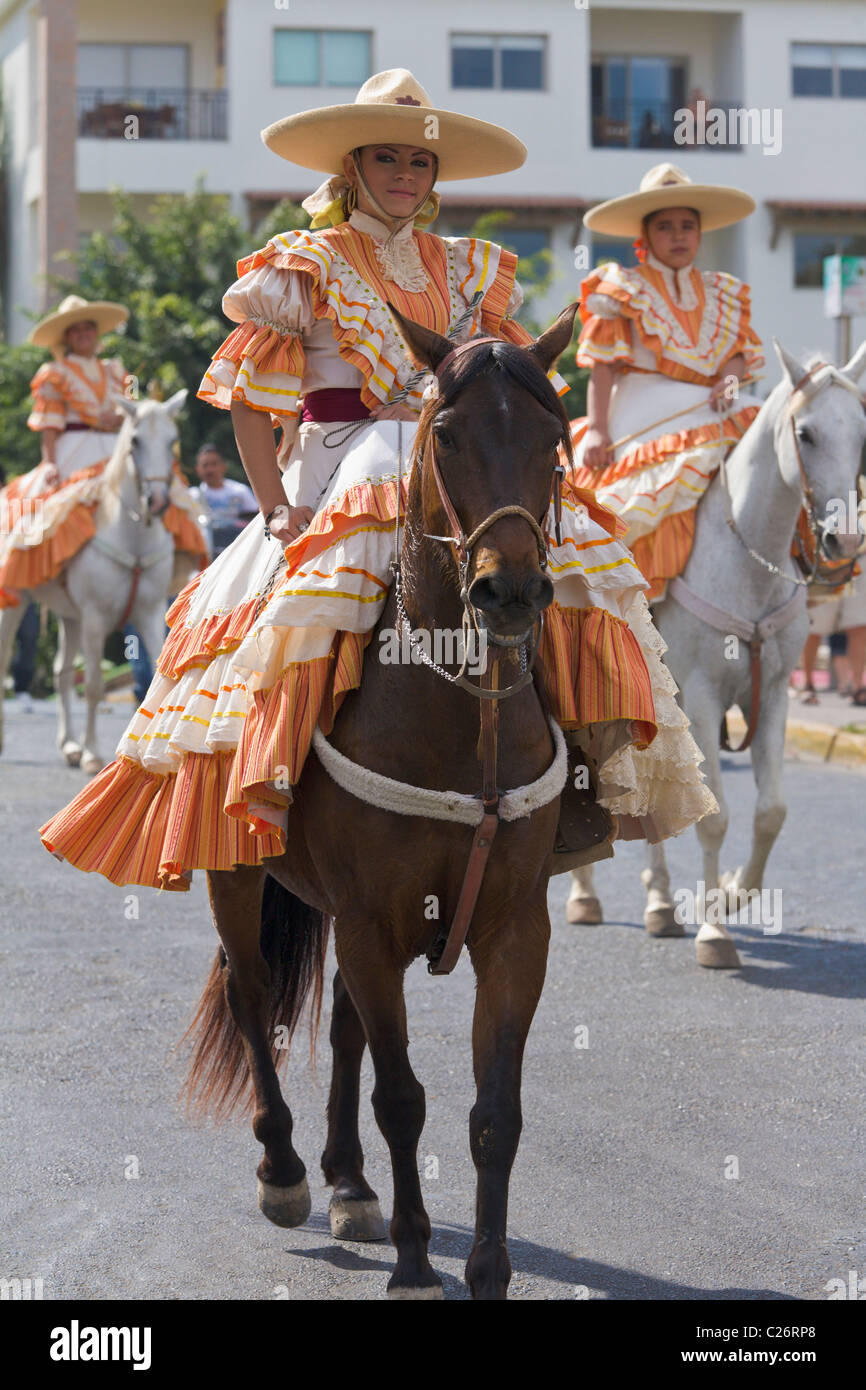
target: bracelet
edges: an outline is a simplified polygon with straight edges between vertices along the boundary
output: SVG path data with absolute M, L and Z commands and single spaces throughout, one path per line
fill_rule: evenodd
M 287 504 L 278 504 L 264 517 L 264 533 L 266 538 L 271 539 L 271 534 L 269 526 L 272 519 L 280 513 L 284 513 L 284 519 L 288 520 L 290 514 L 290 510 Z

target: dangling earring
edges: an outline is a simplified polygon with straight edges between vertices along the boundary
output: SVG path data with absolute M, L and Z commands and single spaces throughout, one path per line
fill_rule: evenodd
M 350 215 L 357 208 L 358 199 L 357 186 L 353 184 L 349 186 L 346 201 L 347 211 Z

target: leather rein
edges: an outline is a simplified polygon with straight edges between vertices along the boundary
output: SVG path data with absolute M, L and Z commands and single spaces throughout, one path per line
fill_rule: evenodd
M 488 529 L 504 516 L 519 516 L 529 524 L 535 536 L 542 572 L 548 568 L 548 536 L 540 523 L 528 510 L 517 504 L 504 506 L 491 513 L 467 536 L 447 490 L 436 456 L 435 443 L 431 428 L 429 446 L 432 474 L 452 532 L 441 536 L 425 534 L 425 538 L 453 546 L 457 562 L 463 608 L 464 655 L 460 671 L 455 676 L 434 663 L 418 645 L 403 604 L 399 548 L 399 499 L 401 467 L 398 471 L 396 532 L 398 558 L 390 565 L 395 579 L 395 594 L 401 626 L 423 662 L 440 675 L 479 698 L 480 729 L 477 755 L 482 765 L 482 785 L 480 795 L 484 814 L 475 832 L 451 927 L 441 927 L 427 953 L 429 973 L 436 975 L 450 974 L 457 962 L 466 939 L 499 823 L 500 790 L 497 785 L 498 732 L 498 701 L 518 692 L 533 680 L 533 668 L 542 631 L 543 615 L 539 614 L 530 629 L 520 637 L 497 640 L 494 635 L 490 645 L 520 649 L 521 675 L 512 685 L 499 688 L 499 655 L 489 660 L 477 686 L 466 677 L 471 627 L 479 636 L 486 631 L 468 597 L 468 575 L 475 546 Z M 434 370 L 437 383 L 446 365 L 483 345 L 501 341 L 495 337 L 476 338 L 450 351 Z M 556 542 L 561 545 L 561 486 L 565 470 L 559 463 L 554 468 L 551 492 L 554 509 Z

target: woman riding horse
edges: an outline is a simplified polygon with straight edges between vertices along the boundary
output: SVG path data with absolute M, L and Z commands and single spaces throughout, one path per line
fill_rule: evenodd
M 33 407 L 27 422 L 41 437 L 41 462 L 35 469 L 15 479 L 0 494 L 0 607 L 18 605 L 17 589 L 30 591 L 58 577 L 65 564 L 97 533 L 96 509 L 102 494 L 101 478 L 115 447 L 124 415 L 118 404 L 133 383 L 119 357 L 99 357 L 100 336 L 128 321 L 129 309 L 116 302 L 87 300 L 74 293 L 35 326 L 30 336 L 32 343 L 52 350 L 54 360 L 41 365 L 32 379 Z M 190 552 L 200 565 L 208 560 L 204 540 L 194 519 L 194 507 L 185 503 L 178 478 L 172 503 L 162 518 L 178 549 Z
M 599 499 L 628 524 L 625 539 L 650 587 L 649 600 L 662 596 L 668 580 L 680 574 L 691 551 L 697 505 L 715 470 L 758 413 L 760 402 L 739 387 L 761 365 L 760 342 L 751 327 L 749 287 L 724 272 L 699 272 L 694 264 L 702 233 L 730 225 L 748 216 L 756 205 L 750 195 L 733 188 L 694 184 L 678 167 L 664 163 L 649 170 L 638 192 L 602 203 L 588 212 L 584 223 L 595 232 L 618 237 L 634 236 L 639 265 L 628 269 L 609 261 L 585 278 L 581 287 L 582 330 L 577 358 L 578 365 L 591 368 L 587 419 L 576 422 L 573 432 L 578 484 L 595 489 Z
M 513 318 L 523 298 L 514 280 L 516 256 L 473 237 L 443 239 L 420 230 L 437 214 L 434 181 L 500 173 L 523 164 L 525 148 L 500 127 L 436 108 L 410 72 L 399 68 L 369 78 L 352 104 L 292 115 L 262 132 L 267 147 L 293 163 L 329 174 L 325 183 L 304 205 L 313 215 L 311 230 L 285 232 L 242 261 L 222 303 L 237 326 L 216 353 L 198 395 L 232 412 L 238 447 L 262 514 L 181 594 L 169 615 L 170 629 L 153 683 L 119 747 L 117 759 L 42 829 L 45 846 L 82 869 L 99 871 L 112 880 L 185 890 L 194 868 L 229 869 L 281 854 L 288 810 L 317 725 L 329 734 L 343 697 L 360 684 L 364 649 L 388 598 L 397 517 L 406 505 L 414 425 L 436 378 L 413 358 L 391 310 L 457 345 L 479 336 L 527 346 L 533 340 Z M 548 540 L 555 599 L 546 612 L 540 652 L 552 714 L 596 763 L 600 801 L 619 817 L 620 833 L 671 834 L 694 822 L 714 806 L 697 768 L 700 757 L 675 702 L 642 594 L 643 582 L 611 515 L 565 479 L 561 499 L 561 534 Z

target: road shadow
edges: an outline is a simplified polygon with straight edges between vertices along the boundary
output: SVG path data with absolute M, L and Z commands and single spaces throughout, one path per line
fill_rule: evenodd
M 563 1299 L 580 1299 L 592 1294 L 619 1301 L 735 1301 L 797 1301 L 796 1296 L 773 1289 L 735 1287 L 711 1288 L 658 1278 L 633 1270 L 567 1254 L 517 1236 L 508 1236 L 508 1249 L 514 1276 L 537 1277 L 561 1285 Z M 292 1250 L 288 1253 L 309 1260 L 318 1260 L 342 1271 L 363 1273 L 392 1272 L 394 1262 L 390 1243 L 363 1244 L 335 1243 L 326 1246 Z M 456 1259 L 464 1265 L 470 1253 L 474 1236 L 470 1228 L 460 1224 L 438 1223 L 433 1227 L 429 1249 L 434 1269 L 438 1258 Z M 439 1269 L 446 1298 L 468 1300 L 471 1295 L 462 1278 Z M 386 1249 L 392 1258 L 382 1258 Z

